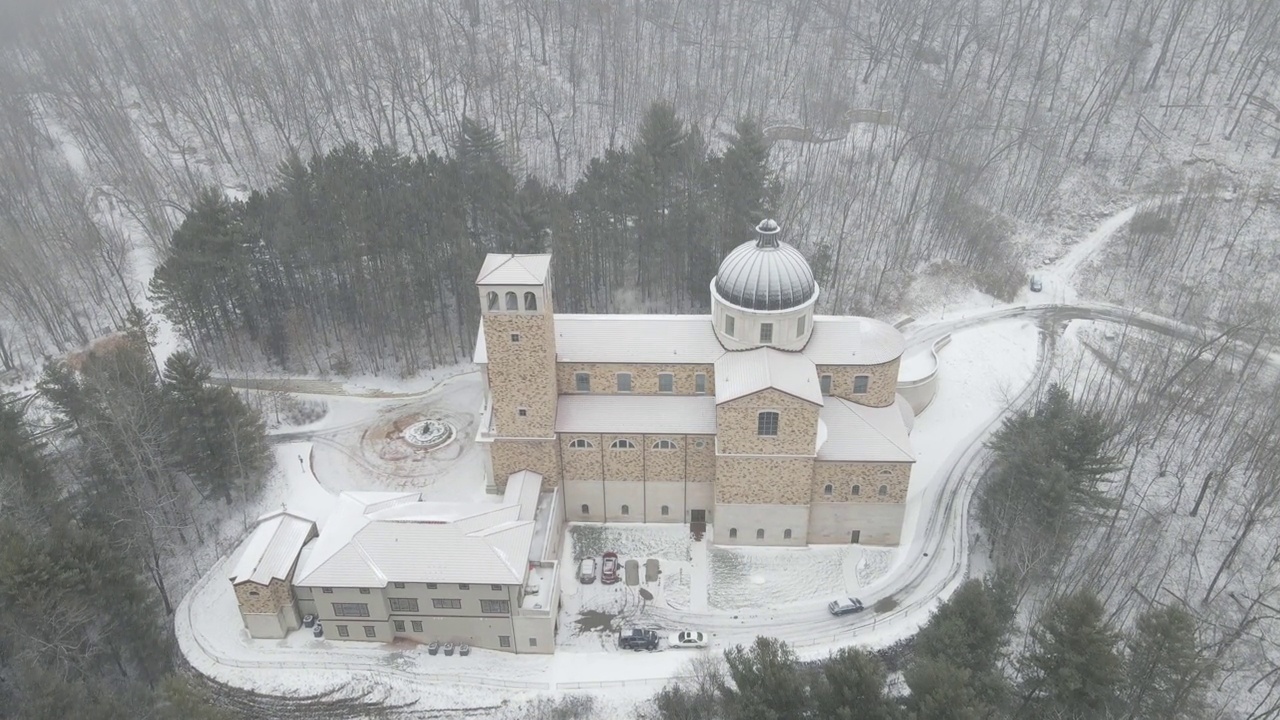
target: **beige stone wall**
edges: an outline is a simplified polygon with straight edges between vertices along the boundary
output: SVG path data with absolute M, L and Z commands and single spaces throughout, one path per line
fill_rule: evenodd
M 568 482 L 601 480 L 603 474 L 603 450 L 600 435 L 584 434 L 562 434 L 559 439 L 563 482 Z M 578 438 L 585 439 L 592 444 L 591 448 L 582 449 L 569 447 L 571 443 Z
M 905 515 L 905 504 L 836 503 L 816 503 L 811 506 L 808 540 L 810 544 L 847 544 L 851 542 L 853 531 L 858 531 L 860 545 L 896 545 L 900 543 L 902 526 Z
M 717 434 L 719 455 L 815 455 L 819 406 L 771 388 L 717 406 Z M 757 434 L 757 418 L 759 411 L 777 411 L 780 415 L 777 437 L 762 437 Z
M 543 476 L 543 491 L 559 485 L 560 475 L 556 449 L 556 440 L 519 440 L 497 439 L 490 446 L 495 485 L 500 492 L 505 491 L 508 475 L 521 470 L 529 470 L 539 473 Z
M 591 363 L 559 363 L 556 367 L 560 394 L 576 394 L 575 373 L 586 372 L 591 375 L 591 393 L 596 394 L 618 394 L 616 377 L 617 373 L 628 372 L 632 374 L 632 391 L 628 394 L 647 395 L 658 394 L 658 374 L 669 373 L 674 375 L 673 395 L 694 395 L 696 386 L 695 375 L 701 373 L 706 375 L 706 392 L 701 394 L 714 395 L 714 364 L 613 364 Z
M 716 504 L 746 504 L 807 505 L 810 500 L 814 461 L 810 458 L 738 457 L 719 455 L 716 464 Z
M 496 433 L 499 437 L 550 438 L 554 436 L 555 415 L 557 400 L 555 373 L 555 348 L 553 320 L 551 314 L 486 313 L 484 317 L 485 338 L 488 361 L 486 370 L 492 399 Z M 511 342 L 512 333 L 520 335 L 520 342 Z M 521 408 L 526 410 L 526 417 L 518 415 Z
M 603 454 L 604 480 L 611 481 L 642 481 L 644 477 L 644 461 L 643 438 L 639 435 L 607 435 L 601 435 L 601 445 Z M 633 449 L 614 449 L 610 446 L 617 441 L 629 441 L 636 447 Z
M 645 435 L 644 477 L 648 481 L 683 481 L 685 477 L 687 436 L 677 435 Z M 675 449 L 655 449 L 654 446 L 661 441 L 667 441 L 675 445 Z
M 832 375 L 832 395 L 864 405 L 876 407 L 884 407 L 892 404 L 895 397 L 900 358 L 878 365 L 817 365 L 817 372 L 820 377 L 825 374 Z M 855 395 L 853 391 L 854 379 L 858 375 L 869 375 L 868 393 Z
M 715 436 L 688 436 L 686 442 L 688 457 L 688 482 L 709 483 L 714 482 L 716 465 Z M 700 442 L 703 447 L 698 447 Z
M 235 592 L 241 611 L 245 613 L 260 613 L 264 614 L 275 613 L 283 606 L 293 604 L 294 598 L 290 583 L 284 580 L 272 579 L 268 585 L 262 585 L 249 581 L 244 582 L 234 585 Z
M 846 502 L 876 504 L 905 502 L 909 487 L 911 463 L 816 462 L 813 478 L 812 493 L 812 502 Z M 887 495 L 882 496 L 877 492 L 882 484 L 888 487 Z M 859 495 L 852 495 L 853 484 L 861 486 Z M 825 495 L 825 487 L 829 483 L 832 487 L 832 495 Z

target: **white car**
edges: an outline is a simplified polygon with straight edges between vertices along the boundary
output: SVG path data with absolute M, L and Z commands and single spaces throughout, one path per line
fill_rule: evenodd
M 669 639 L 669 646 L 673 648 L 705 648 L 708 644 L 708 638 L 705 633 L 696 631 L 683 630 L 671 635 Z

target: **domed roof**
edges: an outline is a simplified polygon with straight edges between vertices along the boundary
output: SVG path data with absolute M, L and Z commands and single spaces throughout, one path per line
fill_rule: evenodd
M 811 300 L 816 292 L 816 284 L 811 268 L 802 254 L 792 246 L 778 241 L 779 226 L 774 220 L 764 220 L 757 227 L 758 238 L 739 246 L 729 253 L 720 264 L 715 281 L 715 290 L 724 301 L 745 309 L 758 310 L 783 310 L 795 308 Z

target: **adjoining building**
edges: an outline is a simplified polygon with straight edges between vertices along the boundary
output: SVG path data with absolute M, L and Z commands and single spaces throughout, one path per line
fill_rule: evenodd
M 543 477 L 524 470 L 508 477 L 501 503 L 459 503 L 425 502 L 417 492 L 343 492 L 323 517 L 307 518 L 281 510 L 263 517 L 232 564 L 231 578 L 245 625 L 252 637 L 278 638 L 299 627 L 302 616 L 315 615 L 330 640 L 448 642 L 510 652 L 553 653 L 559 602 L 558 553 L 564 524 L 557 490 L 542 494 Z
M 566 520 L 577 521 L 712 523 L 717 544 L 800 545 L 811 543 L 898 544 L 914 457 L 908 435 L 915 414 L 895 389 L 905 341 L 895 327 L 870 318 L 815 315 L 819 287 L 801 252 L 778 239 L 779 225 L 768 219 L 757 226 L 757 237 L 727 254 L 710 286 L 710 315 L 582 315 L 553 313 L 550 255 L 488 254 L 477 277 L 482 314 L 475 359 L 484 371 L 487 388 L 477 440 L 487 452 L 487 480 L 498 491 L 510 475 L 526 469 L 540 474 L 547 489 L 560 488 Z

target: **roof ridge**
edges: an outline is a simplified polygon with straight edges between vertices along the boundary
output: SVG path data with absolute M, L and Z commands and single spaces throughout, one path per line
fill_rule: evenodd
M 856 408 L 867 408 L 877 410 L 883 410 L 887 408 L 873 408 L 859 404 L 844 398 L 836 398 L 844 404 L 849 412 L 855 416 L 868 427 L 881 437 L 906 455 L 914 457 L 910 449 L 904 448 L 893 439 L 880 430 L 875 424 L 867 420 Z M 891 408 L 895 406 L 887 406 Z

